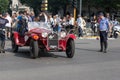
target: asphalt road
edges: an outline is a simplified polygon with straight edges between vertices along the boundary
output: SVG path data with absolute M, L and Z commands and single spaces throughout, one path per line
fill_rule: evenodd
M 34 60 L 29 58 L 29 48 L 23 47 L 25 48 L 20 48 L 19 52 L 17 53 L 16 54 L 11 52 L 11 50 L 10 41 L 7 41 L 6 44 L 6 48 L 7 52 L 4 54 L 0 54 L 0 80 L 120 80 L 120 39 L 114 40 L 109 40 L 109 46 L 108 53 L 102 54 L 104 53 L 97 52 L 99 49 L 99 40 L 80 40 L 78 39 L 75 41 L 76 45 L 76 52 L 74 58 L 70 59 L 66 58 L 66 57 L 65 53 L 59 53 L 57 52 L 43 55 L 42 54 L 40 58 Z

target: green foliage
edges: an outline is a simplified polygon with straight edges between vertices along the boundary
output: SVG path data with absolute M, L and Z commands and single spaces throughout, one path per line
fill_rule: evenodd
M 118 10 L 120 8 L 119 4 L 120 6 L 120 0 L 83 0 L 83 6 L 86 5 L 84 6 L 88 5 L 95 8 L 100 8 L 105 10 L 106 11 L 107 9 L 108 12 L 112 10 Z
M 9 3 L 9 0 L 0 0 L 0 12 L 4 12 L 7 11 Z
M 49 11 L 53 13 L 54 14 L 55 14 L 61 9 L 65 10 L 63 9 L 65 9 L 67 4 L 67 0 L 48 0 L 49 7 Z
M 93 8 L 99 9 L 99 8 L 104 10 L 105 11 L 109 12 L 114 10 L 118 10 L 120 7 L 120 0 L 82 0 L 83 6 L 87 7 L 91 8 L 89 7 L 95 7 Z M 48 10 L 54 14 L 55 14 L 61 9 L 63 9 L 65 13 L 65 11 L 67 6 L 67 4 L 72 5 L 72 3 L 70 3 L 74 0 L 48 0 L 48 5 L 49 3 L 48 8 Z M 28 6 L 32 7 L 37 15 L 40 10 L 42 1 L 43 0 L 20 0 L 22 3 L 27 5 Z M 78 1 L 78 5 L 80 0 L 76 0 Z M 0 0 L 1 1 L 7 1 L 5 0 Z M 79 5 L 78 6 L 79 8 Z
M 49 11 L 53 13 L 57 13 L 61 8 L 64 9 L 66 5 L 67 1 L 68 0 L 48 0 L 49 7 L 48 5 L 48 7 Z M 20 0 L 21 3 L 26 5 L 32 7 L 36 13 L 36 14 L 40 11 L 42 0 Z

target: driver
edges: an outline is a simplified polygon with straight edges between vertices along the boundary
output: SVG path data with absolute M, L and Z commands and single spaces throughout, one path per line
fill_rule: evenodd
M 20 11 L 19 14 L 18 18 L 17 16 L 18 21 L 17 26 L 17 31 L 21 34 L 19 35 L 24 36 L 24 34 L 27 30 L 27 23 L 24 15 L 22 11 Z

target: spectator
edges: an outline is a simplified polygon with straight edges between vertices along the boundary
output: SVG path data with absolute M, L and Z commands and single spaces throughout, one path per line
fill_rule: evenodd
M 16 30 L 17 20 L 17 14 L 15 13 L 13 13 L 12 18 L 12 30 Z
M 69 23 L 70 29 L 73 29 L 74 25 L 74 18 L 71 13 L 69 20 Z
M 96 34 L 98 29 L 97 26 L 97 18 L 94 14 L 92 21 L 91 19 L 91 28 L 94 33 L 94 37 Z
M 79 37 L 83 37 L 83 31 L 82 28 L 83 30 L 82 26 L 83 28 L 82 20 L 83 22 L 81 15 L 78 15 L 77 21 L 78 29 L 78 33 L 79 31 L 78 36 Z
M 5 48 L 5 26 L 7 22 L 8 24 L 8 20 L 6 18 L 5 20 L 5 16 L 4 14 L 2 18 L 2 14 L 0 12 L 0 53 L 3 52 L 1 53 L 5 53 L 4 46 Z
M 35 16 L 33 12 L 32 13 L 31 11 L 30 16 L 32 20 L 33 23 Z
M 53 28 L 53 23 L 54 21 L 52 15 L 49 15 L 48 21 Z
M 40 20 L 40 22 L 44 22 L 47 23 L 48 19 L 48 18 L 45 12 L 41 12 L 39 16 Z
M 5 13 L 5 20 L 6 18 L 9 22 L 5 25 L 6 27 L 6 35 L 9 40 L 11 36 L 12 24 L 12 19 L 8 13 Z

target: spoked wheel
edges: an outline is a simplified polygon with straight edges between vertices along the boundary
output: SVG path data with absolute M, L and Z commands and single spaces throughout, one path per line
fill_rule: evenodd
M 73 58 L 75 51 L 75 44 L 73 40 L 69 40 L 67 43 L 67 45 L 66 54 L 68 58 Z
M 18 50 L 18 44 L 17 46 L 14 39 L 13 36 L 11 40 L 12 42 L 12 50 L 13 52 L 17 52 Z
M 30 57 L 34 59 L 36 59 L 38 56 L 39 50 L 38 46 L 38 42 L 34 40 L 31 40 L 30 43 Z

